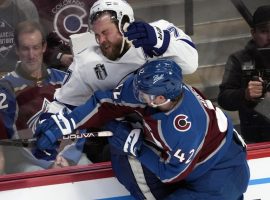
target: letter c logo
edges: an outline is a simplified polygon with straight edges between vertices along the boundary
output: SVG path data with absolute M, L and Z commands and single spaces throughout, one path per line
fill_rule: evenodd
M 191 127 L 191 122 L 188 121 L 188 116 L 187 116 L 183 114 L 179 114 L 181 115 L 177 115 L 174 119 L 174 125 L 175 129 L 181 132 L 183 132 L 188 131 Z
M 67 42 L 69 41 L 69 36 L 72 34 L 78 33 L 85 32 L 88 30 L 88 22 L 87 13 L 82 7 L 75 5 L 68 5 L 59 10 L 56 14 L 54 18 L 54 22 L 53 23 L 54 29 L 59 37 L 64 41 Z

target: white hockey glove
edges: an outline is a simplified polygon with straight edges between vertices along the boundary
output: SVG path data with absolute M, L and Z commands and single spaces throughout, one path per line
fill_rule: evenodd
M 56 114 L 52 115 L 49 119 L 41 121 L 37 128 L 35 132 L 34 137 L 37 137 L 37 146 L 40 150 L 51 149 L 56 148 L 56 144 L 57 140 L 63 137 L 63 135 L 71 134 L 76 127 L 75 121 L 62 111 Z
M 141 129 L 132 129 L 130 125 L 126 122 L 112 121 L 113 122 L 109 122 L 106 126 L 106 129 L 111 131 L 113 132 L 113 136 L 108 138 L 111 145 L 120 150 L 121 150 L 130 155 L 137 156 L 139 155 L 140 148 L 143 142 L 142 134 L 141 133 Z

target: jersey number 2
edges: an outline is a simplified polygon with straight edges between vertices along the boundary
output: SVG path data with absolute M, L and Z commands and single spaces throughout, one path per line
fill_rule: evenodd
M 0 109 L 4 109 L 8 107 L 8 104 L 6 102 L 6 97 L 7 99 L 6 94 L 2 93 L 0 93 Z

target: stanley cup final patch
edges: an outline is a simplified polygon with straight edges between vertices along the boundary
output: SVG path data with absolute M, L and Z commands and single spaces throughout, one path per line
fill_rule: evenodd
M 104 80 L 107 76 L 107 74 L 104 64 L 97 64 L 95 68 L 94 68 L 97 78 L 97 79 L 102 80 Z

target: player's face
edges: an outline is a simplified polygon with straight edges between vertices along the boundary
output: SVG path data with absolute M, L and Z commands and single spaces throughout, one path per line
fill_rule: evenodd
M 270 47 L 270 23 L 266 24 L 268 25 L 264 25 L 260 27 L 256 27 L 256 29 L 254 30 L 252 30 L 252 35 L 258 47 L 263 48 L 265 48 Z
M 155 95 L 150 95 L 145 93 L 141 91 L 138 91 L 136 95 L 138 96 L 136 97 L 141 103 L 145 103 L 146 104 L 151 105 L 151 104 L 155 98 Z
M 43 62 L 43 55 L 46 49 L 46 43 L 42 43 L 42 36 L 40 32 L 39 31 L 35 31 L 32 33 L 21 33 L 18 38 L 19 45 L 16 49 L 17 54 L 22 64 L 28 72 L 33 72 L 38 70 L 42 68 L 41 67 Z
M 99 45 L 102 52 L 104 56 L 111 60 L 115 60 L 120 57 L 120 53 L 123 39 L 122 35 L 119 31 L 117 26 L 111 21 L 110 16 L 111 15 L 104 15 L 100 17 L 94 22 L 93 21 L 92 29 L 95 34 L 96 40 Z

